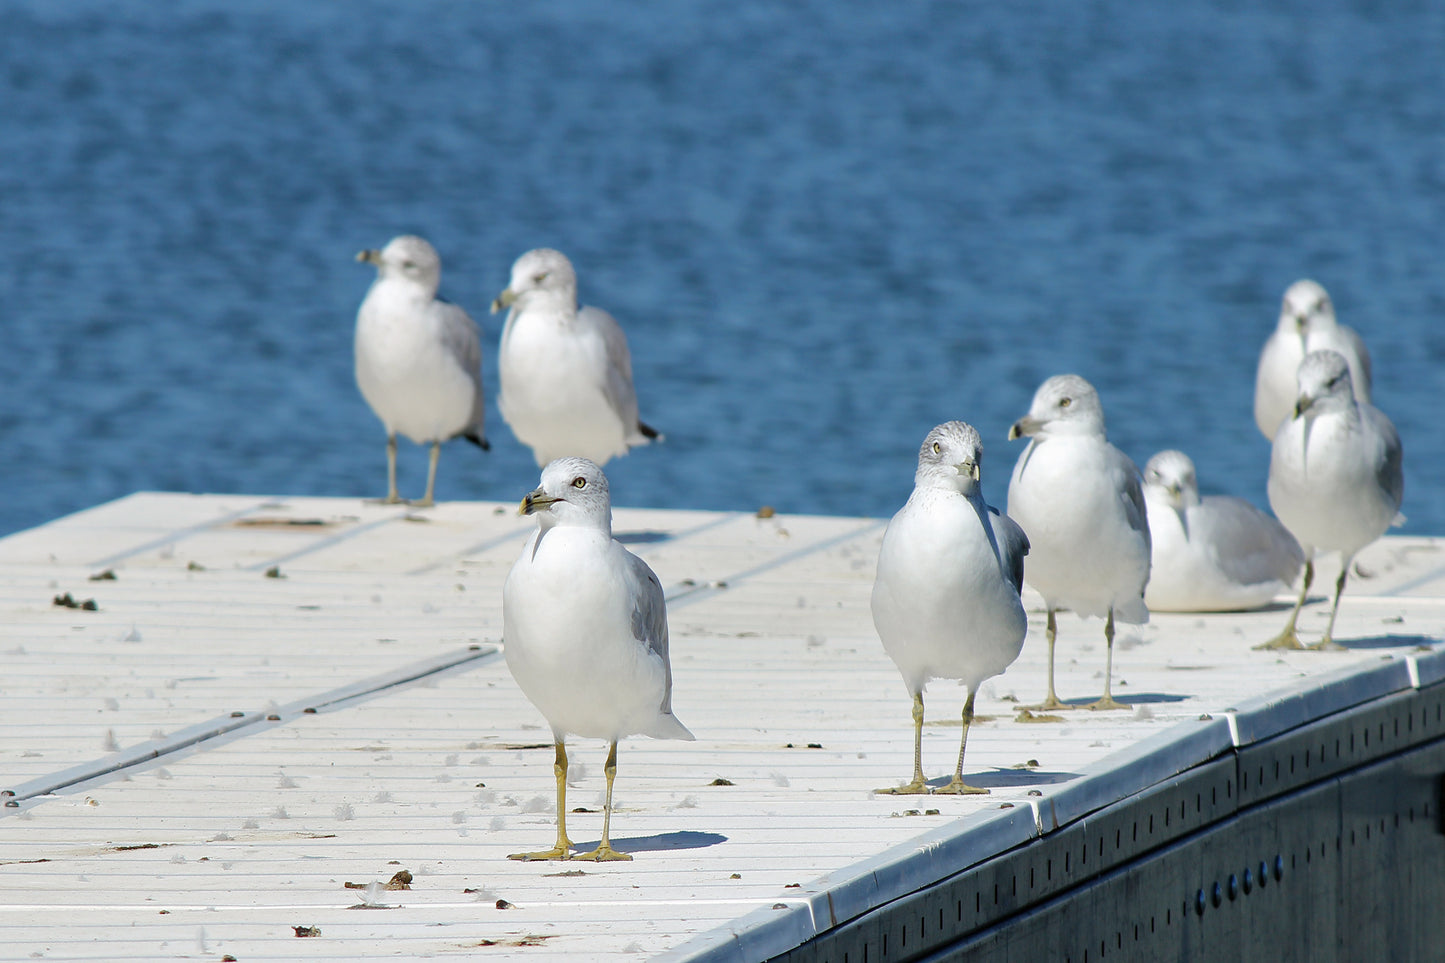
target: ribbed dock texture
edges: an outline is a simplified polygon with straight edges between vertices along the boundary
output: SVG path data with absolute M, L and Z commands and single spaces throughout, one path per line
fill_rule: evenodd
M 965 771 L 990 795 L 889 797 L 870 793 L 911 775 L 910 700 L 873 632 L 867 604 L 883 520 L 617 509 L 614 531 L 656 570 L 668 591 L 676 713 L 699 738 L 693 743 L 627 739 L 620 749 L 612 839 L 633 863 L 517 863 L 506 854 L 550 845 L 554 831 L 551 731 L 512 682 L 501 656 L 501 584 L 533 524 L 508 505 L 451 502 L 423 512 L 350 500 L 140 493 L 0 541 L 0 872 L 0 960 L 551 958 L 761 959 L 789 952 L 992 858 L 1157 787 L 1250 740 L 1296 727 L 1372 697 L 1439 682 L 1445 622 L 1445 553 L 1437 539 L 1387 538 L 1361 554 L 1335 630 L 1348 652 L 1264 653 L 1250 647 L 1277 633 L 1287 613 L 1163 616 L 1120 636 L 1114 693 L 1131 708 L 1111 713 L 1064 712 L 1058 721 L 1019 721 L 1018 706 L 1043 696 L 1045 651 L 1039 598 L 1026 594 L 1031 634 L 1019 663 L 982 688 Z M 1104 660 L 1102 625 L 1061 615 L 1058 691 L 1079 704 L 1099 695 Z M 568 831 L 583 846 L 600 835 L 605 744 L 573 739 Z M 950 775 L 957 748 L 962 690 L 937 682 L 928 691 L 923 763 L 929 778 Z M 1301 633 L 1318 633 L 1329 607 L 1323 597 L 1306 608 Z M 1316 584 L 1334 584 L 1327 564 Z

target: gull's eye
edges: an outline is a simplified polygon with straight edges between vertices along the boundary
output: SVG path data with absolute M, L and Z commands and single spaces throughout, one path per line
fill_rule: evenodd
M 941 445 L 936 440 L 931 446 L 933 454 L 941 454 Z
M 534 283 L 540 285 L 545 280 L 548 275 L 548 272 L 541 272 L 534 275 L 532 279 Z
M 1069 397 L 1065 397 L 1060 400 L 1059 405 L 1060 408 L 1068 408 L 1072 403 L 1072 399 Z
M 405 260 L 402 265 L 403 269 L 408 271 L 413 270 L 416 266 L 415 262 L 409 260 Z
M 573 479 L 572 484 L 574 488 L 580 489 L 584 489 L 587 484 L 586 478 L 582 476 L 578 476 Z

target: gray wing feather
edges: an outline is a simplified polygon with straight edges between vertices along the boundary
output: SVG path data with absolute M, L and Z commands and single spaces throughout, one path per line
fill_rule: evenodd
M 605 347 L 607 367 L 603 389 L 609 404 L 619 415 L 629 435 L 636 434 L 639 417 L 637 400 L 634 386 L 630 353 L 625 335 L 615 319 L 603 309 L 585 305 L 578 311 L 578 322 L 594 331 L 601 339 Z
M 1402 443 L 1397 430 L 1388 417 L 1372 405 L 1363 403 L 1359 405 L 1363 417 L 1369 426 L 1381 438 L 1381 450 L 1377 460 L 1376 481 L 1382 491 L 1386 492 L 1393 502 L 1397 511 L 1403 499 Z
M 1126 518 L 1132 530 L 1143 534 L 1147 546 L 1151 544 L 1145 499 L 1142 488 L 1142 477 L 1136 465 L 1124 453 L 1115 451 L 1119 460 L 1118 468 L 1122 475 L 1123 485 L 1121 496 Z
M 1022 590 L 1024 575 L 1024 560 L 1031 548 L 1027 535 L 1015 521 L 995 508 L 989 505 L 990 519 L 998 546 L 1001 565 L 1004 572 L 1017 592 Z
M 1372 361 L 1366 345 L 1359 335 L 1350 327 L 1340 325 L 1339 330 L 1354 349 L 1365 382 L 1363 396 L 1371 394 L 1372 380 Z
M 671 712 L 670 700 L 672 685 L 672 678 L 670 666 L 668 626 L 664 591 L 657 576 L 643 560 L 629 552 L 625 552 L 631 575 L 634 608 L 631 614 L 631 624 L 634 637 L 648 646 L 650 652 L 660 657 L 663 663 L 666 681 L 662 707 L 664 712 Z
M 485 403 L 481 379 L 481 349 L 478 325 L 462 308 L 449 302 L 438 300 L 435 305 L 440 314 L 443 342 L 448 352 L 470 377 L 475 387 L 475 395 L 472 415 L 469 428 L 479 430 L 483 426 Z
M 1292 584 L 1305 559 L 1297 541 L 1281 523 L 1243 499 L 1227 496 L 1206 496 L 1190 515 L 1191 538 L 1205 537 L 1214 548 L 1215 563 L 1232 581 L 1245 585 L 1254 585 L 1275 580 Z

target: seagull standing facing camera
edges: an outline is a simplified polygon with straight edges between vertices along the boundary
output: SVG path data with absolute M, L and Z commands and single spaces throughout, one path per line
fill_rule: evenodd
M 509 670 L 528 699 L 539 709 L 554 731 L 558 839 L 551 850 L 514 854 L 508 858 L 523 860 L 631 860 L 631 856 L 614 850 L 609 840 L 618 740 L 631 734 L 692 741 L 693 735 L 672 713 L 668 629 L 663 588 L 651 568 L 612 537 L 609 487 L 601 468 L 587 459 L 566 456 L 546 465 L 539 486 L 522 500 L 520 513 L 537 517 L 538 525 L 508 575 L 503 588 L 504 653 Z M 606 796 L 602 837 L 598 849 L 573 856 L 565 825 L 567 758 L 565 738 L 568 733 L 610 742 L 605 768 Z
M 978 688 L 982 682 L 1003 672 L 1019 656 L 1027 630 L 1027 619 L 1019 597 L 1029 541 L 1018 525 L 985 504 L 980 486 L 982 443 L 977 430 L 957 420 L 932 428 L 919 451 L 914 489 L 904 507 L 893 516 L 883 538 L 871 600 L 872 615 L 883 646 L 899 670 L 913 701 L 914 773 L 910 783 L 875 791 L 884 794 L 929 794 L 922 770 L 921 736 L 924 713 L 922 694 L 928 679 L 957 678 L 967 688 L 958 758 L 952 781 L 932 792 L 951 794 L 988 793 L 963 781 L 963 761 Z
M 1031 549 L 1025 570 L 1025 580 L 1043 596 L 1047 607 L 1046 635 L 1049 649 L 1048 692 L 1041 709 L 1065 708 L 1054 688 L 1054 657 L 1057 609 L 1066 607 L 1081 616 L 1104 616 L 1107 653 L 1104 693 L 1089 709 L 1124 709 L 1111 695 L 1112 662 L 1116 619 L 1133 624 L 1147 623 L 1149 615 L 1143 597 L 1150 574 L 1151 541 L 1140 474 L 1132 460 L 1106 440 L 1103 409 L 1094 387 L 1080 376 L 1068 374 L 1051 377 L 1037 389 L 1028 414 L 1013 424 L 1008 438 L 1032 438 L 1016 464 L 1008 491 L 1008 514 L 1028 533 Z
M 1274 437 L 1267 489 L 1271 509 L 1302 545 L 1306 561 L 1300 594 L 1283 632 L 1258 649 L 1300 649 L 1295 625 L 1314 575 L 1313 557 L 1316 551 L 1339 551 L 1342 563 L 1329 620 L 1322 639 L 1310 649 L 1339 649 L 1333 638 L 1335 620 L 1353 556 L 1380 536 L 1397 520 L 1403 496 L 1402 447 L 1398 433 L 1389 418 L 1369 403 L 1356 400 L 1348 359 L 1333 350 L 1321 350 L 1307 354 L 1298 369 L 1298 393 L 1293 415 Z

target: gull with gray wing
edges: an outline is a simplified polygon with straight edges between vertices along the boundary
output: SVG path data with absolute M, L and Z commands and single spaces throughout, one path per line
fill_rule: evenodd
M 362 395 L 383 424 L 387 437 L 388 491 L 385 503 L 401 503 L 396 482 L 396 434 L 401 433 L 417 444 L 431 444 L 426 492 L 416 506 L 425 507 L 434 504 L 434 487 L 441 443 L 462 436 L 484 450 L 490 448 L 484 433 L 484 398 L 480 371 L 481 351 L 477 326 L 463 309 L 437 297 L 442 262 L 431 244 L 419 236 L 404 235 L 392 239 L 383 249 L 362 251 L 356 259 L 373 264 L 379 272 L 359 310 L 355 335 L 355 376 Z
M 932 792 L 953 794 L 986 793 L 963 782 L 963 760 L 979 685 L 1002 672 L 1019 656 L 1027 630 L 1027 619 L 1019 598 L 1029 541 L 1017 524 L 986 505 L 980 488 L 982 444 L 977 430 L 963 422 L 951 421 L 931 429 L 919 451 L 913 494 L 890 521 L 882 542 L 871 600 L 872 617 L 886 652 L 895 663 L 912 698 L 914 731 L 914 773 L 907 785 L 876 790 L 888 794 L 918 794 L 930 792 L 922 771 L 923 690 L 930 678 L 958 679 L 966 688 L 959 753 L 952 780 Z
M 1026 582 L 1043 596 L 1047 609 L 1046 635 L 1049 649 L 1048 693 L 1040 709 L 1065 708 L 1054 687 L 1056 612 L 1063 607 L 1081 616 L 1104 616 L 1107 657 L 1103 697 L 1087 706 L 1092 709 L 1124 708 L 1111 695 L 1115 619 L 1136 625 L 1149 621 L 1143 596 L 1150 572 L 1150 537 L 1140 475 L 1133 461 L 1107 441 L 1102 406 L 1093 385 L 1080 376 L 1068 374 L 1051 377 L 1036 390 L 1029 413 L 1011 426 L 1009 439 L 1031 438 L 1015 465 L 1008 492 L 1008 513 L 1028 535 L 1031 547 L 1025 571 Z
M 523 499 L 520 512 L 537 517 L 538 525 L 505 580 L 503 591 L 503 635 L 505 662 L 522 691 L 546 719 L 554 733 L 557 828 L 557 841 L 551 850 L 514 854 L 513 859 L 631 860 L 611 846 L 610 827 L 618 741 L 636 733 L 662 739 L 693 740 L 693 734 L 674 716 L 666 607 L 662 585 L 649 566 L 612 537 L 609 486 L 601 469 L 589 460 L 569 456 L 547 464 L 538 487 Z M 601 843 L 596 850 L 574 856 L 566 830 L 566 787 L 568 763 L 564 737 L 569 734 L 606 740 L 610 747 L 605 765 L 606 795 Z
M 1274 438 L 1267 488 L 1271 508 L 1301 544 L 1306 561 L 1300 594 L 1283 632 L 1258 648 L 1302 648 L 1295 626 L 1314 575 L 1313 559 L 1317 552 L 1340 552 L 1341 564 L 1329 620 L 1322 639 L 1310 649 L 1340 648 L 1333 638 L 1334 624 L 1352 560 L 1358 551 L 1378 538 L 1398 519 L 1403 496 L 1402 445 L 1393 423 L 1377 408 L 1354 397 L 1350 368 L 1344 355 L 1324 349 L 1309 353 L 1299 365 L 1297 399 L 1293 415 Z

